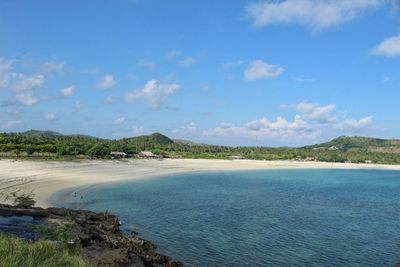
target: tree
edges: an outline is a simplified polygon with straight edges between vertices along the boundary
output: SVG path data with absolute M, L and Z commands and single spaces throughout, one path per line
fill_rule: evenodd
M 89 149 L 88 153 L 90 157 L 95 158 L 103 158 L 110 155 L 111 150 L 110 149 L 107 145 L 101 144 L 96 144 L 90 149 Z
M 31 194 L 23 194 L 18 196 L 14 195 L 15 199 L 14 200 L 14 205 L 18 207 L 25 208 L 32 208 L 36 203 L 36 202 Z
M 26 146 L 25 150 L 28 155 L 32 155 L 36 150 L 36 149 L 33 145 L 30 145 Z

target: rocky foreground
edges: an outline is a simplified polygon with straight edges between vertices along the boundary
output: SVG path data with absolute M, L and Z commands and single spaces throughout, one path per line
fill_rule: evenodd
M 0 205 L 0 216 L 20 216 L 43 217 L 47 225 L 68 223 L 72 226 L 72 230 L 80 240 L 82 256 L 90 263 L 94 266 L 127 266 L 143 267 L 160 266 L 173 267 L 182 266 L 182 263 L 174 261 L 169 257 L 155 252 L 156 246 L 150 242 L 137 237 L 126 237 L 121 233 L 119 220 L 113 215 L 109 213 L 99 213 L 83 210 L 73 210 L 61 208 L 50 208 L 44 209 L 35 207 L 33 208 L 23 208 L 7 205 Z

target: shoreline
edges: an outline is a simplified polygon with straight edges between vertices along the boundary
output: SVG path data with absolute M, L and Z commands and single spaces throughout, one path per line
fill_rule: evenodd
M 349 163 L 312 162 L 294 161 L 270 161 L 248 160 L 227 160 L 183 159 L 143 160 L 124 160 L 112 161 L 86 160 L 78 162 L 38 161 L 21 161 L 0 159 L 0 203 L 10 203 L 10 194 L 32 193 L 37 202 L 37 206 L 45 208 L 50 206 L 57 197 L 57 192 L 65 197 L 70 192 L 85 190 L 92 186 L 109 183 L 129 181 L 138 181 L 148 179 L 160 178 L 189 173 L 231 171 L 262 170 L 295 169 L 355 169 L 378 170 L 400 170 L 400 165 L 357 164 Z

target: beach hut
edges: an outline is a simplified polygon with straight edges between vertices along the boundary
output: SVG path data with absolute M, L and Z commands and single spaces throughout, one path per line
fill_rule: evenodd
M 114 151 L 110 153 L 110 154 L 113 159 L 120 158 L 124 158 L 128 155 L 127 154 L 123 152 Z
M 244 157 L 239 155 L 234 155 L 229 157 L 233 160 L 240 160 L 244 159 Z
M 141 158 L 156 158 L 156 155 L 153 153 L 149 151 L 143 151 L 141 152 L 137 155 Z

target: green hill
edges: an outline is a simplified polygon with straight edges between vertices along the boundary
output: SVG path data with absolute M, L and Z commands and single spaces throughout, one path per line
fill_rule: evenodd
M 51 131 L 44 131 L 34 130 L 30 130 L 25 132 L 19 133 L 18 134 L 22 136 L 34 138 L 58 138 L 64 136 L 63 134 L 57 132 Z
M 150 135 L 144 135 L 136 137 L 122 139 L 135 143 L 136 143 L 152 145 L 159 145 L 163 146 L 168 145 L 174 143 L 174 141 L 168 137 L 162 134 L 158 133 L 154 133 Z
M 364 151 L 387 152 L 400 152 L 400 140 L 390 139 L 383 139 L 366 137 L 354 136 L 350 137 L 342 136 L 325 143 L 304 147 L 310 149 L 319 150 L 317 149 L 326 150 L 352 151 Z
M 101 139 L 96 137 L 85 135 L 76 134 L 70 135 L 65 135 L 58 132 L 52 131 L 51 131 L 30 130 L 27 131 L 15 134 L 22 136 L 26 138 L 45 139 L 53 139 L 72 138 L 92 139 Z

